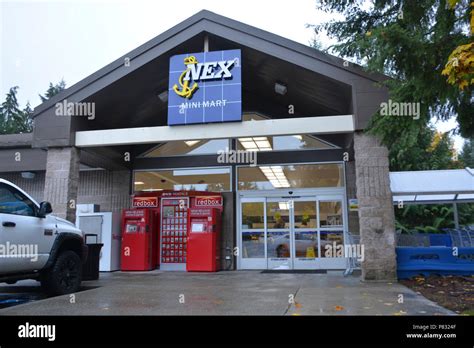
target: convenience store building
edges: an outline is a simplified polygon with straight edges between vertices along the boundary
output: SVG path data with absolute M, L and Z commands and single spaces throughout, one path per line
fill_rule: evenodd
M 360 234 L 365 253 L 361 268 L 365 280 L 391 280 L 396 278 L 394 218 L 389 176 L 388 151 L 375 137 L 363 132 L 372 116 L 388 98 L 388 91 L 378 84 L 387 77 L 365 72 L 359 67 L 306 46 L 208 11 L 201 11 L 35 108 L 35 128 L 33 134 L 0 136 L 0 176 L 17 184 L 38 199 L 52 201 L 54 214 L 74 221 L 76 209 L 67 202 L 100 204 L 102 211 L 119 211 L 130 206 L 130 196 L 137 192 L 163 190 L 191 190 L 220 192 L 224 199 L 222 261 L 225 269 L 345 269 L 346 259 L 325 254 L 323 246 L 348 243 L 347 233 Z M 255 161 L 238 160 L 228 154 L 242 154 L 253 151 Z M 74 105 L 72 116 L 58 113 L 58 105 L 67 110 L 69 105 Z M 22 161 L 12 160 L 17 153 L 21 153 Z

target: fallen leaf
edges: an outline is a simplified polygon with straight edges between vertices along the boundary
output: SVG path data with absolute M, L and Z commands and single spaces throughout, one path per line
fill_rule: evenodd
M 344 307 L 342 306 L 337 305 L 334 307 L 336 311 L 340 311 L 344 310 Z

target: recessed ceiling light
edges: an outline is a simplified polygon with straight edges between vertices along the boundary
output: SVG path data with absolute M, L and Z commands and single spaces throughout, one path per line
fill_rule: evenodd
M 194 140 L 192 141 L 185 141 L 185 144 L 190 147 L 191 147 L 200 142 L 200 140 Z

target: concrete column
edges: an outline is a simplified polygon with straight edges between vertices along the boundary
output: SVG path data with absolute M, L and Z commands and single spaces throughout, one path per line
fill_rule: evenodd
M 350 161 L 345 163 L 346 183 L 346 190 L 347 200 L 357 198 L 356 184 L 355 161 Z M 355 235 L 360 234 L 359 221 L 358 211 L 348 211 L 348 228 L 351 233 Z
M 129 186 L 134 184 L 131 183 L 131 171 L 124 170 L 122 171 L 113 171 L 112 193 L 111 210 L 114 211 L 120 211 L 130 207 L 131 201 L 130 195 L 134 188 Z
M 80 153 L 78 149 L 74 147 L 64 147 L 62 148 L 49 148 L 47 156 L 45 185 L 44 200 L 51 202 L 53 209 L 53 214 L 59 217 L 64 218 L 74 223 L 76 210 L 79 180 L 79 173 Z
M 359 206 L 359 218 L 361 241 L 365 249 L 365 258 L 362 264 L 362 276 L 364 280 L 371 281 L 396 280 L 395 229 L 394 211 L 390 186 L 389 170 L 388 149 L 380 143 L 375 136 L 356 131 L 354 138 L 356 189 Z

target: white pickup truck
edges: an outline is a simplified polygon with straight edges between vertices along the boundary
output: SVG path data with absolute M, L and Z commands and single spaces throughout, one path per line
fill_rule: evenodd
M 84 242 L 84 234 L 69 221 L 50 215 L 52 211 L 51 204 L 47 202 L 38 203 L 25 192 L 15 185 L 8 181 L 0 178 L 0 281 L 12 284 L 19 280 L 28 279 L 37 279 L 48 294 L 59 295 L 75 292 L 79 289 L 82 279 L 82 267 L 87 257 L 87 247 Z

